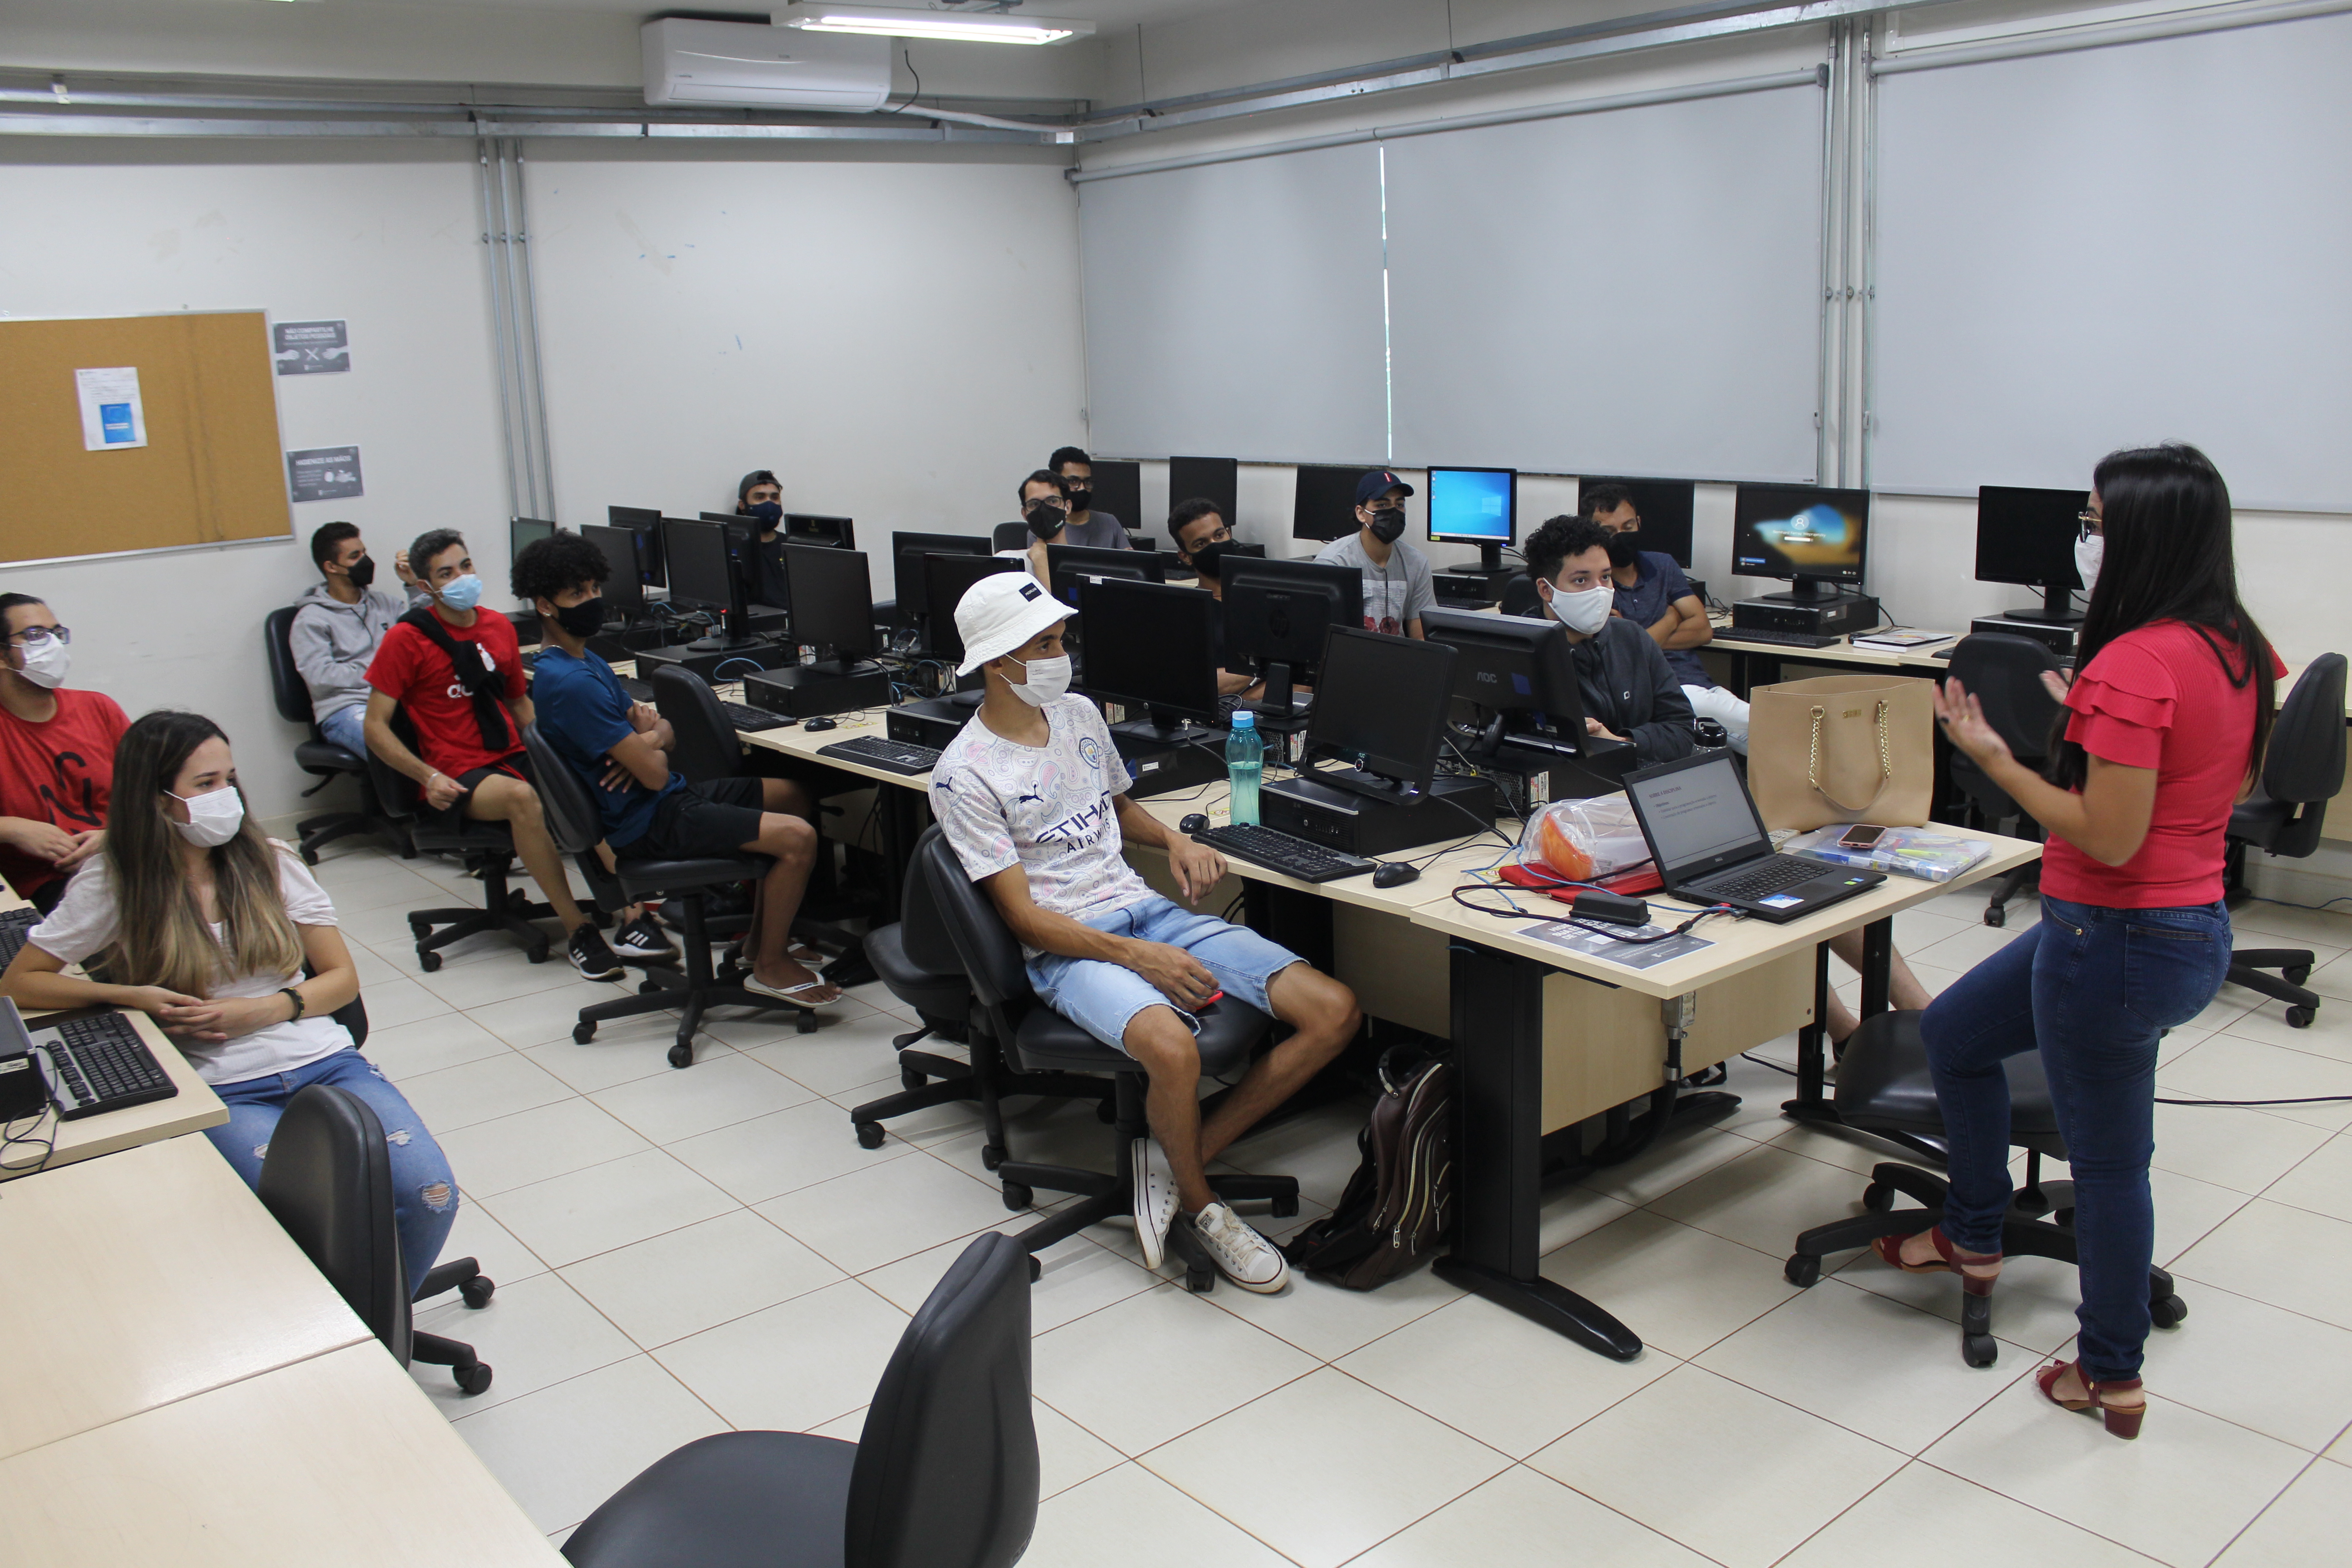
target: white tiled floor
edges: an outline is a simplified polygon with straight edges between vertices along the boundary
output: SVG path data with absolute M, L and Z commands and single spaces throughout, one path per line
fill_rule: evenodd
M 2344 1561 L 2352 1451 L 2352 1104 L 2158 1111 L 2159 1248 L 2179 1273 L 2191 1316 L 2148 1347 L 2153 1408 L 2144 1438 L 2127 1446 L 2040 1401 L 2029 1373 L 2073 1334 L 2074 1271 L 2030 1258 L 2011 1265 L 1996 1300 L 1999 1364 L 1971 1371 L 1958 1357 L 1955 1285 L 1853 1258 L 1808 1292 L 1785 1285 L 1780 1263 L 1795 1231 L 1853 1211 L 1877 1150 L 1782 1121 L 1785 1076 L 1735 1060 L 1742 1113 L 1549 1197 L 1543 1269 L 1620 1313 L 1651 1346 L 1630 1365 L 1596 1358 L 1424 1272 L 1370 1295 L 1301 1281 L 1283 1297 L 1189 1293 L 1144 1269 L 1125 1226 L 1102 1226 L 1049 1250 L 1033 1300 L 1044 1500 L 1030 1564 L 1427 1567 L 1580 1562 L 1669 1568 L 1955 1563 L 2305 1565 Z M 668 1016 L 605 1026 L 588 1047 L 568 1038 L 581 1003 L 620 994 L 483 938 L 419 975 L 399 913 L 468 894 L 448 867 L 355 847 L 320 869 L 348 916 L 377 1030 L 368 1047 L 442 1138 L 467 1198 L 449 1250 L 476 1254 L 499 1288 L 486 1311 L 436 1303 L 419 1322 L 472 1342 L 498 1371 L 488 1395 L 461 1400 L 440 1368 L 416 1374 L 528 1512 L 556 1539 L 637 1470 L 678 1444 L 736 1425 L 815 1430 L 851 1438 L 904 1321 L 970 1235 L 1010 1221 L 978 1160 L 977 1119 L 956 1107 L 901 1121 L 879 1151 L 856 1146 L 845 1108 L 897 1088 L 890 1037 L 913 1026 L 872 986 L 810 1037 L 758 1017 L 714 1020 L 688 1072 L 667 1068 Z M 2234 986 L 2166 1044 L 2164 1093 L 2232 1098 L 2352 1093 L 2352 919 L 2252 904 L 2238 925 L 2319 948 L 2328 1007 L 2307 1031 Z M 1360 1107 L 1333 1107 L 1237 1146 L 1232 1164 L 1298 1175 L 1313 1218 L 1352 1169 Z M 1899 942 L 1926 984 L 1938 989 L 2032 921 L 2021 902 L 2004 933 L 1979 924 L 1982 893 L 1954 895 L 1902 918 Z M 1014 1142 L 1033 1157 L 1097 1164 L 1103 1135 L 1090 1110 L 1044 1105 L 1015 1117 Z

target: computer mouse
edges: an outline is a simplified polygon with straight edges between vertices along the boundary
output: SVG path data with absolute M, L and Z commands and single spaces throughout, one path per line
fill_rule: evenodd
M 806 720 L 802 726 L 805 731 L 831 731 L 838 727 L 836 720 L 827 717 L 816 717 Z
M 1408 862 L 1397 861 L 1381 864 L 1373 873 L 1372 885 L 1379 889 L 1391 889 L 1415 881 L 1422 873 L 1419 868 Z
M 1178 825 L 1181 832 L 1189 837 L 1207 830 L 1210 826 L 1209 818 L 1202 813 L 1192 813 L 1182 817 Z

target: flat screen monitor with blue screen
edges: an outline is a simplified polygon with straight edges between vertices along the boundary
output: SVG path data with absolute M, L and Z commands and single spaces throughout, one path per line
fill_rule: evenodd
M 1481 547 L 1482 565 L 1490 572 L 1500 567 L 1499 551 L 1517 544 L 1516 469 L 1433 467 L 1428 471 L 1428 537 L 1434 542 L 1473 543 Z
M 1732 543 L 1732 572 L 1738 575 L 1794 579 L 1802 588 L 1817 595 L 1823 584 L 1863 583 L 1870 497 L 1867 491 L 1798 486 L 1741 485 L 1737 491 Z

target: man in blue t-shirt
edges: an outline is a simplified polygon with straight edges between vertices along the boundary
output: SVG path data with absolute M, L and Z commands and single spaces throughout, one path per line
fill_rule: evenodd
M 1746 753 L 1750 705 L 1715 685 L 1695 651 L 1712 639 L 1712 625 L 1681 566 L 1669 554 L 1638 549 L 1640 518 L 1629 489 L 1621 484 L 1600 484 L 1586 489 L 1580 498 L 1585 517 L 1610 533 L 1609 559 L 1616 589 L 1614 613 L 1642 627 L 1660 647 L 1697 717 L 1722 723 L 1733 750 Z
M 543 646 L 533 673 L 532 698 L 538 732 L 588 786 L 598 804 L 605 833 L 603 848 L 614 860 L 689 859 L 756 852 L 774 860 L 761 883 L 747 947 L 752 966 L 745 988 L 810 1011 L 837 1003 L 842 992 L 815 973 L 816 954 L 790 943 L 790 931 L 818 850 L 814 803 L 802 786 L 787 780 L 742 776 L 688 784 L 668 764 L 672 729 L 651 706 L 631 702 L 606 661 L 586 648 L 586 638 L 601 628 L 606 610 L 599 591 L 610 570 L 599 548 L 577 533 L 559 531 L 526 547 L 512 563 L 511 590 L 541 616 Z

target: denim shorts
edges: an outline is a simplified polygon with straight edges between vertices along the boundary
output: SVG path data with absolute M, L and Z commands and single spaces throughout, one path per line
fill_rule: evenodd
M 1266 988 L 1280 971 L 1305 960 L 1247 928 L 1189 910 L 1154 894 L 1128 908 L 1081 922 L 1109 934 L 1183 948 L 1209 970 L 1228 998 L 1270 1015 Z M 1135 971 L 1110 963 L 1044 953 L 1028 962 L 1028 977 L 1040 1000 L 1108 1045 L 1124 1050 L 1123 1031 L 1139 1013 L 1153 1005 L 1169 1005 L 1197 1036 L 1201 1025 L 1193 1015 L 1175 1006 L 1160 989 Z

